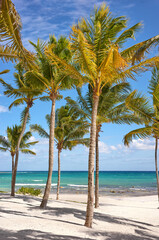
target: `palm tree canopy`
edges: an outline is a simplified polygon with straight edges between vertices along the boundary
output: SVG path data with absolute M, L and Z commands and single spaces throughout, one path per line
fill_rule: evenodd
M 31 81 L 28 81 L 25 77 L 25 71 L 21 63 L 17 64 L 14 68 L 18 71 L 14 73 L 14 81 L 16 85 L 16 88 L 15 88 L 10 84 L 6 83 L 3 79 L 0 79 L 0 83 L 2 84 L 5 89 L 4 94 L 10 97 L 12 97 L 17 98 L 10 104 L 9 109 L 10 109 L 14 106 L 18 106 L 22 104 L 25 104 L 30 107 L 32 106 L 35 100 L 39 98 L 39 94 L 40 96 L 42 94 L 42 90 L 40 87 L 40 86 L 35 89 L 35 85 L 33 85 Z M 26 109 L 27 108 L 25 108 L 21 115 L 21 120 L 23 121 L 25 115 Z
M 145 97 L 135 91 L 129 96 L 126 100 L 127 107 L 131 109 L 137 117 L 143 117 L 145 120 L 145 127 L 134 130 L 130 132 L 124 136 L 124 143 L 125 145 L 129 145 L 132 140 L 137 138 L 141 138 L 141 139 L 149 137 L 159 137 L 159 86 L 159 70 L 157 66 L 153 69 L 152 73 L 152 77 L 149 84 L 149 91 L 152 97 L 153 103 L 153 105 L 150 105 L 150 101 Z
M 138 124 L 143 123 L 144 119 L 135 116 L 129 109 L 125 104 L 125 101 L 129 95 L 131 90 L 129 84 L 127 83 L 120 83 L 112 86 L 110 86 L 110 84 L 105 85 L 103 89 L 102 93 L 99 98 L 98 110 L 97 115 L 97 126 L 101 126 L 104 123 L 111 123 L 109 122 L 120 124 L 126 123 L 127 124 L 135 123 Z M 77 101 L 74 100 L 69 97 L 66 98 L 67 102 L 67 103 L 72 109 L 77 114 L 89 120 L 89 122 L 91 121 L 92 109 L 92 96 L 93 92 L 91 87 L 89 86 L 87 92 L 85 96 L 83 96 L 80 88 L 77 88 L 78 97 Z
M 17 11 L 16 10 L 14 5 L 11 0 L 1 0 L 0 7 L 0 35 L 1 43 L 3 43 L 4 44 L 0 46 L 0 58 L 1 56 L 2 60 L 9 61 L 13 61 L 18 59 L 21 60 L 26 68 L 33 68 L 35 67 L 34 60 L 34 56 L 32 53 L 25 49 L 22 43 L 21 36 L 21 32 L 22 26 L 21 19 Z
M 68 73 L 76 78 L 80 81 L 87 82 L 91 85 L 96 95 L 100 95 L 103 88 L 107 83 L 111 84 L 126 80 L 128 78 L 135 79 L 135 74 L 146 70 L 154 64 L 159 61 L 159 57 L 155 57 L 147 59 L 144 53 L 149 50 L 151 46 L 158 44 L 159 40 L 159 35 L 155 37 L 125 49 L 124 48 L 124 43 L 128 41 L 130 38 L 134 38 L 134 34 L 141 28 L 142 24 L 138 23 L 127 30 L 127 25 L 128 19 L 122 16 L 114 18 L 105 4 L 99 6 L 99 10 L 96 6 L 94 12 L 89 19 L 82 18 L 77 25 L 73 26 L 70 37 L 70 43 L 73 56 L 73 63 L 80 68 L 80 74 L 74 66 L 68 64 L 62 59 L 61 59 L 52 52 L 50 47 L 47 47 L 45 51 L 47 56 L 53 64 L 58 63 Z
M 18 142 L 19 136 L 21 132 L 22 128 L 23 127 L 15 125 L 12 127 L 7 127 L 7 137 L 0 135 L 0 144 L 4 147 L 0 147 L 0 150 L 3 151 L 9 151 L 13 156 L 16 152 L 17 142 Z M 20 146 L 20 151 L 23 153 L 29 153 L 35 155 L 36 155 L 36 153 L 30 150 L 29 151 L 29 147 L 34 145 L 39 142 L 38 141 L 30 142 L 29 140 L 32 135 L 33 134 L 29 131 L 23 135 L 23 137 Z
M 25 76 L 26 78 L 31 80 L 35 85 L 35 89 L 38 85 L 43 88 L 44 96 L 40 98 L 43 101 L 48 101 L 53 98 L 51 97 L 56 97 L 56 99 L 60 99 L 63 97 L 59 94 L 59 90 L 62 90 L 67 88 L 71 88 L 74 82 L 67 73 L 66 75 L 63 70 L 59 68 L 57 64 L 52 64 L 49 59 L 45 53 L 45 49 L 48 45 L 49 46 L 52 52 L 60 58 L 66 61 L 66 62 L 70 62 L 72 57 L 71 54 L 70 49 L 69 42 L 67 38 L 62 36 L 57 40 L 54 36 L 50 35 L 50 38 L 48 42 L 44 42 L 44 41 L 38 39 L 37 44 L 30 42 L 33 46 L 36 51 L 36 62 L 38 70 L 39 71 L 31 71 L 26 73 Z
M 83 120 L 83 118 L 79 118 L 77 114 L 71 109 L 67 105 L 64 107 L 62 107 L 56 110 L 55 125 L 55 140 L 57 148 L 61 150 L 66 149 L 73 150 L 71 149 L 79 144 L 81 144 L 87 146 L 89 145 L 89 138 L 83 138 L 85 134 L 89 133 L 89 126 L 87 121 Z M 36 131 L 38 132 L 41 137 L 49 138 L 49 134 L 39 125 L 35 124 L 31 126 L 31 130 Z M 47 123 L 50 128 L 50 117 L 49 113 L 46 117 Z

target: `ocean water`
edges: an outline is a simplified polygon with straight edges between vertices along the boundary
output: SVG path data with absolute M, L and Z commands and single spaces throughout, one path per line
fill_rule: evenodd
M 107 189 L 111 188 L 124 189 L 137 189 L 156 190 L 156 177 L 155 172 L 133 171 L 132 172 L 128 171 L 100 171 L 99 175 L 99 179 L 100 189 Z M 32 187 L 37 188 L 44 189 L 46 183 L 47 177 L 47 171 L 21 171 L 17 172 L 16 185 L 16 190 L 24 186 Z M 88 172 L 84 171 L 61 171 L 61 187 L 65 189 L 87 189 Z M 0 172 L 0 191 L 10 191 L 11 181 L 11 172 Z M 56 188 L 57 178 L 57 173 L 55 170 L 52 177 L 52 188 Z

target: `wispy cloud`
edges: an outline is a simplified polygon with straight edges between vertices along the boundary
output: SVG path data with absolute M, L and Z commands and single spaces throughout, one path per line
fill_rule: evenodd
M 139 139 L 137 140 L 133 140 L 129 147 L 127 147 L 121 144 L 113 145 L 108 145 L 105 143 L 101 141 L 99 141 L 99 149 L 100 153 L 110 154 L 111 153 L 116 151 L 122 153 L 131 153 L 133 151 L 139 151 L 146 150 L 146 151 L 150 150 L 154 150 L 154 139 Z
M 0 105 L 0 113 L 8 112 L 8 108 L 4 106 Z

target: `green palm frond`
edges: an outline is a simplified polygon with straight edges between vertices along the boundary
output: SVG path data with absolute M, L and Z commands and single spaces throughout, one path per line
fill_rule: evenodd
M 19 98 L 21 99 L 17 99 L 10 104 L 9 109 L 10 111 L 13 106 L 18 106 L 22 104 L 24 104 L 25 100 L 24 98 Z
M 142 139 L 152 136 L 152 128 L 151 126 L 147 126 L 147 127 L 140 128 L 132 131 L 125 135 L 123 139 L 124 141 L 124 145 L 125 145 L 129 146 L 130 142 L 132 142 L 133 139 L 137 139 L 138 138 Z
M 70 106 L 68 107 L 71 107 L 73 111 L 77 112 L 75 113 L 78 114 L 80 116 L 87 117 L 88 116 L 86 112 L 81 108 L 77 102 L 73 100 L 69 97 L 66 97 L 65 100 L 66 100 L 68 105 Z
M 120 47 L 130 38 L 136 39 L 135 38 L 134 34 L 138 31 L 140 30 L 143 25 L 141 22 L 139 23 L 138 23 L 128 29 L 127 29 L 122 33 L 121 34 L 117 39 L 116 38 L 115 44 L 119 44 Z
M 37 124 L 34 124 L 30 125 L 31 132 L 32 131 L 37 132 L 40 136 L 45 138 L 49 138 L 49 134 L 39 125 Z
M 0 145 L 4 146 L 2 147 L 0 147 L 0 150 L 5 151 L 16 152 L 17 144 L 18 140 L 22 130 L 22 127 L 20 126 L 15 125 L 12 127 L 7 127 L 7 140 L 5 137 L 1 136 L 0 137 Z M 37 141 L 31 142 L 27 142 L 30 138 L 32 136 L 31 132 L 27 131 L 29 132 L 24 133 L 24 134 L 21 141 L 20 146 L 20 151 L 23 150 L 24 150 L 24 153 L 27 153 L 29 147 L 34 145 L 39 142 Z
M 135 90 L 129 95 L 125 101 L 126 105 L 128 108 L 129 109 L 142 118 L 145 119 L 145 122 L 149 122 L 153 120 L 154 120 L 154 113 L 153 109 L 150 105 L 148 99 L 139 93 Z
M 0 151 L 4 152 L 8 151 L 8 148 L 0 147 Z
M 152 46 L 156 46 L 159 42 L 159 35 L 158 35 L 154 37 L 139 43 L 132 46 L 122 51 L 121 54 L 124 58 L 126 58 L 134 64 L 137 61 L 141 61 L 144 56 L 144 55 L 145 52 L 149 51 L 149 50 Z
M 2 71 L 1 70 L 0 75 L 8 73 L 10 70 L 7 69 Z
M 90 139 L 88 138 L 83 138 L 85 139 L 81 139 L 69 140 L 64 144 L 63 149 L 67 149 L 72 150 L 75 146 L 79 145 L 83 145 L 87 147 L 89 147 Z
M 4 80 L 0 78 L 0 82 L 6 90 L 7 91 L 12 91 L 13 89 L 13 87 L 9 84 L 7 84 Z M 4 93 L 5 95 L 5 92 Z
M 22 43 L 20 31 L 21 31 L 22 26 L 20 17 L 15 8 L 14 5 L 11 0 L 3 0 L 1 1 L 0 16 L 0 36 L 1 42 L 3 41 L 10 48 L 12 48 L 12 51 L 17 53 L 18 57 L 21 58 L 26 65 L 28 67 L 32 68 L 34 65 L 34 56 L 30 52 L 25 49 Z
M 0 57 L 3 62 L 5 61 L 7 62 L 11 61 L 13 63 L 17 61 L 18 59 L 17 53 L 16 51 L 11 48 L 13 47 L 6 46 L 2 46 L 1 44 L 0 49 Z
M 20 149 L 20 150 L 23 154 L 27 154 L 36 155 L 36 153 L 35 152 L 28 149 Z
M 44 97 L 39 97 L 40 100 L 45 102 L 46 101 L 50 101 L 51 100 L 50 97 L 46 96 L 42 96 Z
M 27 107 L 25 107 L 23 111 L 21 113 L 20 121 L 23 123 L 24 120 L 28 110 L 27 111 Z M 30 120 L 31 119 L 30 114 L 28 114 L 27 121 L 28 124 Z
M 40 141 L 35 141 L 33 142 L 24 143 L 22 147 L 23 148 L 30 148 L 28 147 L 33 146 L 39 142 Z

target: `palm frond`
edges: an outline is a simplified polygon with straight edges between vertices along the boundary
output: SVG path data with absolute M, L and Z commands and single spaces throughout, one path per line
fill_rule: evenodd
M 147 126 L 147 127 L 140 128 L 132 131 L 125 135 L 123 139 L 124 141 L 124 145 L 130 146 L 129 145 L 131 141 L 132 143 L 132 140 L 138 138 L 143 139 L 151 136 L 152 134 L 152 128 L 151 126 Z
M 2 71 L 1 70 L 0 75 L 8 73 L 10 70 L 7 69 Z
M 25 100 L 24 98 L 19 98 L 21 99 L 17 99 L 10 104 L 9 109 L 9 110 L 14 106 L 18 106 L 22 104 L 24 104 Z
M 36 155 L 36 153 L 35 152 L 28 149 L 20 149 L 20 150 L 23 154 L 27 154 Z
M 34 56 L 30 52 L 25 49 L 22 43 L 20 31 L 21 31 L 22 26 L 20 17 L 15 8 L 14 5 L 11 0 L 2 0 L 0 11 L 0 36 L 1 42 L 4 41 L 6 45 L 7 45 L 12 48 L 13 52 L 17 52 L 18 57 L 23 59 L 23 61 L 26 65 L 28 67 L 32 68 L 34 65 Z
M 31 132 L 32 131 L 37 132 L 40 136 L 45 138 L 49 138 L 49 134 L 39 125 L 37 124 L 34 124 L 30 125 Z
M 8 151 L 8 148 L 0 147 L 0 151 L 4 152 Z
M 18 59 L 17 53 L 16 51 L 11 48 L 13 47 L 6 46 L 2 46 L 1 44 L 0 49 L 0 57 L 3 62 L 5 61 L 7 62 L 11 61 L 13 63 L 17 61 Z
M 154 113 L 153 109 L 149 104 L 149 103 L 148 99 L 139 93 L 135 90 L 129 95 L 125 101 L 126 106 L 132 111 L 140 117 L 144 119 L 145 119 L 146 122 L 150 122 L 150 121 L 154 120 Z

